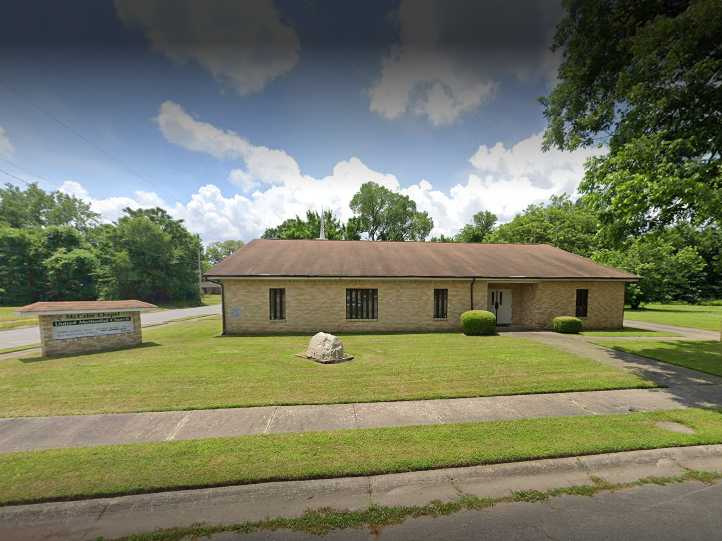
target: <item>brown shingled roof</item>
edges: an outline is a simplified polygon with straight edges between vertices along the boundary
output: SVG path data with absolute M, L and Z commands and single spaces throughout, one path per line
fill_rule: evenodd
M 205 273 L 208 278 L 241 277 L 380 277 L 481 278 L 574 279 L 604 279 L 635 281 L 638 277 L 624 271 L 598 264 L 588 259 L 545 244 L 501 244 L 307 240 L 253 240 Z
M 137 300 L 118 300 L 116 301 L 65 301 L 43 302 L 36 302 L 19 308 L 16 312 L 32 314 L 44 313 L 71 312 L 79 312 L 120 311 L 130 311 L 156 309 L 156 305 Z

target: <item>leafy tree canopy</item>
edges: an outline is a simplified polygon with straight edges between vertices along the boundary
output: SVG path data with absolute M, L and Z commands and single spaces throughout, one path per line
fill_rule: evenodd
M 206 259 L 210 265 L 215 265 L 239 249 L 245 244 L 240 240 L 227 240 L 210 243 L 205 250 Z
M 34 183 L 23 190 L 16 186 L 8 184 L 0 188 L 0 222 L 14 228 L 57 226 L 69 225 L 81 229 L 86 229 L 96 224 L 99 217 L 97 213 L 90 210 L 90 206 L 79 198 L 57 191 L 47 193 Z
M 350 206 L 355 216 L 355 224 L 359 233 L 366 233 L 370 240 L 393 240 L 397 241 L 414 240 L 424 240 L 429 234 L 434 224 L 428 213 L 417 211 L 416 203 L 407 196 L 396 193 L 374 182 L 367 182 L 362 185 L 359 191 L 352 198 Z
M 619 239 L 687 219 L 696 224 L 722 221 L 722 174 L 720 160 L 722 143 L 722 3 L 716 0 L 565 0 L 565 15 L 557 28 L 553 48 L 563 51 L 564 57 L 558 73 L 558 83 L 549 96 L 542 99 L 548 124 L 544 139 L 545 146 L 571 150 L 603 142 L 608 145 L 608 154 L 591 160 L 580 189 L 599 212 L 603 225 Z
M 277 227 L 266 229 L 261 238 L 268 239 L 284 239 L 288 240 L 309 239 L 318 239 L 320 236 L 320 226 L 321 222 L 320 215 L 317 211 L 307 210 L 305 219 L 298 216 L 286 220 Z M 350 222 L 344 225 L 330 210 L 324 210 L 324 226 L 325 238 L 331 240 L 353 240 L 359 237 L 356 233 L 354 223 Z
M 590 256 L 598 243 L 597 235 L 598 221 L 596 213 L 583 201 L 574 202 L 565 194 L 558 196 L 553 196 L 548 203 L 531 205 L 526 210 L 514 217 L 511 221 L 499 226 L 487 237 L 489 242 L 504 243 L 547 243 L 571 252 L 586 256 Z
M 459 242 L 475 242 L 482 243 L 488 240 L 494 228 L 497 221 L 497 217 L 494 213 L 487 211 L 481 211 L 473 215 L 472 223 L 464 226 L 456 236 L 455 240 Z

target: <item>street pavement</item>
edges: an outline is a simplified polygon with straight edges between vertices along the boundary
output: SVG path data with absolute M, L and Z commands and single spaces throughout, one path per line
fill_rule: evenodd
M 155 312 L 141 313 L 141 322 L 143 327 L 158 325 L 175 320 L 219 314 L 221 313 L 220 304 L 189 308 L 166 310 Z M 40 336 L 38 326 L 29 327 L 0 331 L 0 350 L 5 349 L 37 344 L 40 344 Z

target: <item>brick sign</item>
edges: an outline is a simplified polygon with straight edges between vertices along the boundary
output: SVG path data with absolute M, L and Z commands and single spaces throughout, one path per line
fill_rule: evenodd
M 134 328 L 131 314 L 128 312 L 110 312 L 108 313 L 95 313 L 67 314 L 61 319 L 54 320 L 52 323 L 52 338 L 58 340 L 85 337 L 103 336 L 120 334 L 133 332 Z

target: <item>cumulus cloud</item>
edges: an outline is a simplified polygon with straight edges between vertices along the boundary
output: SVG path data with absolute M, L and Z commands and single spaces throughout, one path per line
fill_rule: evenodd
M 545 78 L 556 72 L 558 57 L 548 51 L 552 33 L 560 12 L 558 4 L 545 0 L 531 0 L 523 5 L 505 0 L 482 2 L 468 2 L 461 0 L 402 0 L 397 14 L 400 38 L 383 59 L 380 77 L 370 89 L 370 110 L 388 119 L 396 119 L 408 112 L 423 116 L 434 126 L 451 124 L 463 115 L 474 111 L 493 98 L 500 86 L 500 80 L 509 76 L 527 80 L 536 77 Z
M 5 129 L 0 125 L 0 156 L 11 157 L 14 153 L 15 149 L 9 138 Z
M 197 63 L 219 81 L 232 87 L 242 96 L 260 91 L 272 80 L 290 71 L 298 62 L 299 41 L 295 30 L 283 21 L 272 0 L 253 0 L 241 2 L 233 0 L 216 0 L 199 2 L 194 0 L 115 0 L 116 12 L 125 25 L 141 27 L 154 49 L 176 62 L 183 63 L 190 61 Z
M 303 174 L 294 158 L 284 151 L 256 145 L 233 131 L 221 129 L 193 117 L 177 104 L 167 101 L 161 106 L 157 121 L 161 131 L 168 141 L 193 152 L 201 152 L 217 158 L 237 162 L 228 175 L 228 180 L 241 189 L 243 193 L 225 194 L 215 183 L 207 182 L 186 200 L 169 204 L 153 192 L 135 192 L 132 197 L 93 198 L 79 182 L 66 181 L 60 189 L 84 199 L 107 220 L 116 220 L 124 207 L 138 208 L 160 206 L 177 218 L 183 219 L 190 229 L 207 241 L 241 238 L 247 240 L 260 236 L 264 230 L 296 215 L 304 215 L 307 210 L 329 209 L 345 222 L 351 215 L 349 201 L 364 182 L 373 181 L 412 198 L 420 211 L 428 211 L 434 221 L 433 235 L 454 235 L 479 210 L 489 210 L 497 214 L 501 221 L 507 221 L 530 204 L 547 200 L 551 195 L 574 192 L 583 174 L 583 165 L 586 159 L 602 151 L 598 149 L 583 149 L 570 153 L 555 151 L 543 153 L 541 149 L 542 133 L 534 134 L 508 147 L 500 142 L 490 146 L 481 145 L 469 159 L 469 170 L 466 180 L 446 190 L 435 189 L 428 179 L 403 187 L 395 175 L 374 170 L 356 157 L 338 162 L 327 176 L 316 178 Z

